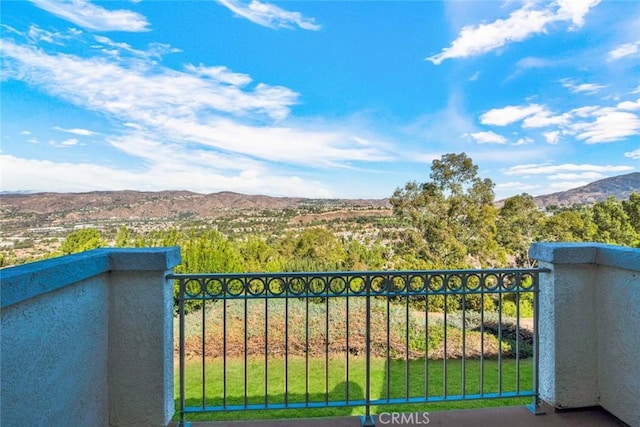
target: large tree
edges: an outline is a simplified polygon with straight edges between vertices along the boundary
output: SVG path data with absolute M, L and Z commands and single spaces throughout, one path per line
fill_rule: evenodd
M 74 231 L 68 235 L 61 245 L 60 250 L 65 255 L 89 250 L 105 246 L 106 243 L 101 234 L 96 228 L 86 228 Z
M 528 249 L 539 233 L 540 223 L 545 215 L 537 209 L 532 196 L 524 193 L 523 194 L 514 196 L 505 200 L 504 204 L 499 211 L 497 222 L 498 243 L 506 250 L 508 254 L 515 256 L 515 263 L 519 266 L 531 266 L 532 264 L 528 257 Z
M 464 152 L 460 154 L 445 154 L 438 160 L 433 160 L 431 168 L 430 181 L 423 183 L 409 182 L 402 188 L 397 188 L 390 200 L 395 215 L 404 220 L 415 230 L 419 232 L 424 240 L 425 246 L 420 249 L 430 267 L 463 267 L 471 263 L 483 266 L 491 264 L 495 261 L 498 250 L 496 239 L 494 196 L 492 180 L 478 177 L 478 168 Z

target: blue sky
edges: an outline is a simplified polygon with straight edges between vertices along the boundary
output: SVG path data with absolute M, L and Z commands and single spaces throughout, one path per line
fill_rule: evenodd
M 602 178 L 640 170 L 640 2 L 584 0 L 532 1 L 373 1 L 141 1 L 36 0 L 3 2 L 1 21 L 2 191 L 189 190 L 204 193 L 225 191 L 282 196 L 383 198 L 408 181 L 428 181 L 431 161 L 446 153 L 466 152 L 479 167 L 480 175 L 494 180 L 497 199 L 525 192 L 535 195 L 568 189 Z

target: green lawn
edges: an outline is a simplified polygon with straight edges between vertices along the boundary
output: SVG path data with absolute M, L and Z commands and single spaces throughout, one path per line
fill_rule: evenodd
M 410 361 L 408 365 L 409 374 L 407 383 L 407 365 L 404 360 L 391 360 L 388 367 L 385 358 L 374 358 L 371 362 L 371 399 L 418 397 L 425 395 L 425 364 L 423 359 Z M 330 356 L 326 382 L 325 358 L 309 358 L 309 402 L 325 402 L 325 390 L 329 401 L 345 401 L 347 380 L 345 357 Z M 192 421 L 215 420 L 304 418 L 355 415 L 364 414 L 364 407 L 338 408 L 325 408 L 241 411 L 197 414 L 187 414 L 187 419 Z M 371 407 L 372 413 L 429 411 L 494 406 L 523 405 L 531 402 L 531 397 L 409 404 L 380 405 Z M 249 404 L 263 404 L 265 400 L 265 358 L 253 356 L 247 359 L 247 394 Z M 288 361 L 288 402 L 305 402 L 306 378 L 306 363 L 304 357 L 290 357 Z M 244 360 L 240 358 L 227 359 L 227 405 L 244 404 Z M 221 405 L 223 393 L 223 360 L 210 358 L 205 364 L 206 390 L 206 405 Z M 285 403 L 285 358 L 269 356 L 268 371 L 268 403 Z M 188 361 L 186 367 L 186 392 L 187 406 L 200 406 L 202 402 L 202 362 Z M 356 356 L 349 356 L 349 400 L 364 400 L 365 378 L 365 358 Z M 444 396 L 443 376 L 444 360 L 428 360 L 428 395 L 432 397 Z M 447 383 L 447 396 L 462 394 L 462 360 L 446 360 Z M 465 394 L 480 394 L 480 359 L 472 359 L 465 362 Z M 498 393 L 499 386 L 498 363 L 497 359 L 484 360 L 484 374 L 483 393 Z M 502 359 L 502 392 L 517 392 L 516 373 L 518 364 L 515 359 Z M 520 379 L 520 391 L 531 390 L 532 368 L 532 359 L 521 359 L 519 363 Z M 179 396 L 179 382 L 176 374 L 176 396 Z M 176 409 L 180 403 L 176 399 Z

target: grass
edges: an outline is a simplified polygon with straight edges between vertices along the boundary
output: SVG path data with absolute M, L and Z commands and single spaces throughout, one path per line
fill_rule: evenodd
M 331 355 L 327 364 L 324 357 L 309 358 L 308 378 L 309 388 L 309 401 L 325 403 L 325 392 L 329 401 L 345 401 L 347 381 L 349 386 L 349 401 L 364 400 L 365 380 L 365 357 L 349 356 L 349 378 L 345 377 L 347 358 Z M 423 359 L 408 361 L 371 358 L 371 399 L 401 398 L 425 396 L 425 364 Z M 249 404 L 265 404 L 265 377 L 268 378 L 268 403 L 284 403 L 285 361 L 283 357 L 269 357 L 265 375 L 265 357 L 251 356 L 247 358 L 247 399 Z M 278 410 L 228 411 L 211 413 L 187 414 L 187 419 L 193 421 L 219 420 L 303 418 L 359 415 L 364 413 L 364 407 L 328 407 Z M 429 411 L 497 406 L 522 405 L 532 402 L 530 397 L 409 404 L 378 405 L 371 408 L 372 413 Z M 428 360 L 428 397 L 444 396 L 443 372 L 447 366 L 447 396 L 462 395 L 462 359 Z M 532 359 L 501 359 L 502 392 L 517 391 L 516 376 L 519 368 L 519 391 L 531 390 Z M 244 358 L 227 358 L 226 364 L 227 380 L 227 405 L 244 405 L 245 387 Z M 223 360 L 219 358 L 207 358 L 205 363 L 206 405 L 223 405 Z M 288 402 L 305 402 L 307 369 L 305 357 L 288 357 Z M 186 365 L 186 396 L 187 406 L 202 406 L 202 361 L 188 361 Z M 480 394 L 480 359 L 467 359 L 464 366 L 465 380 L 464 394 Z M 486 359 L 483 365 L 483 393 L 494 393 L 499 391 L 498 359 Z M 176 377 L 176 396 L 180 395 Z

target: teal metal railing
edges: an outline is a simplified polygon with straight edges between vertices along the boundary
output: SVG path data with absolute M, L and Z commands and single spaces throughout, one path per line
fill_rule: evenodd
M 177 289 L 176 301 L 179 320 L 179 411 L 181 424 L 193 413 L 301 408 L 364 407 L 362 425 L 374 425 L 370 407 L 377 405 L 523 397 L 532 397 L 531 411 L 539 413 L 538 382 L 538 293 L 539 269 L 476 270 L 214 274 L 173 274 Z M 335 359 L 340 359 L 338 392 L 330 386 L 336 377 Z M 372 363 L 385 365 L 384 379 L 373 378 L 380 370 L 372 368 Z M 364 390 L 354 378 L 364 367 Z M 240 396 L 231 381 L 242 382 Z M 216 366 L 223 372 L 213 376 L 210 366 Z M 324 375 L 312 372 L 320 363 Z M 191 373 L 198 365 L 197 374 L 187 376 L 187 363 Z M 275 369 L 282 370 L 282 375 L 269 375 Z

